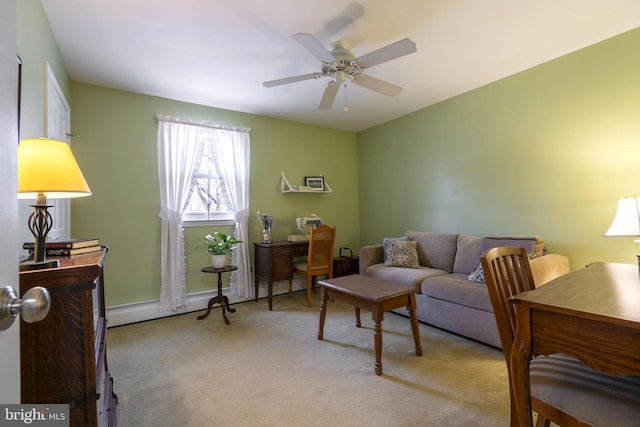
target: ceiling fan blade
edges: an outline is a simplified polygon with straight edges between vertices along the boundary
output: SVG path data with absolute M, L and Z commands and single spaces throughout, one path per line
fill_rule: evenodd
M 398 86 L 382 80 L 366 75 L 367 74 L 358 73 L 351 78 L 354 84 L 361 86 L 374 91 L 385 95 L 391 97 L 398 95 L 402 90 L 402 88 Z
M 407 38 L 368 53 L 356 59 L 355 61 L 360 68 L 368 68 L 400 57 L 417 51 L 416 43 Z
M 325 89 L 324 93 L 321 99 L 318 109 L 327 109 L 331 108 L 333 104 L 341 84 L 334 81 L 330 81 L 327 85 Z
M 313 35 L 306 33 L 296 33 L 291 36 L 297 41 L 319 60 L 326 63 L 330 63 L 335 62 L 335 58 L 333 56 Z
M 263 82 L 263 86 L 268 88 L 271 87 L 293 83 L 306 80 L 314 79 L 322 77 L 322 73 L 317 72 L 313 73 L 285 78 L 269 81 Z

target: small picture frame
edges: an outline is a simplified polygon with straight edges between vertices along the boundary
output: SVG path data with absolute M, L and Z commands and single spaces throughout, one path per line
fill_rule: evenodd
M 320 176 L 307 176 L 303 179 L 305 180 L 305 185 L 309 187 L 314 191 L 325 191 L 324 177 Z

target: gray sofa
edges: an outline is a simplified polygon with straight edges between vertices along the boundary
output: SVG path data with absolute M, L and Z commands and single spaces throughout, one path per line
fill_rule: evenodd
M 419 321 L 500 348 L 501 344 L 490 300 L 480 265 L 480 255 L 487 249 L 499 246 L 521 246 L 527 248 L 535 284 L 539 286 L 570 271 L 569 260 L 563 255 L 547 253 L 542 239 L 538 237 L 478 237 L 470 235 L 413 231 L 407 231 L 402 238 L 386 239 L 381 244 L 362 247 L 359 252 L 359 270 L 360 274 L 384 280 L 408 284 L 416 287 L 416 313 Z M 402 250 L 399 258 L 395 258 L 391 251 Z M 407 316 L 407 310 L 403 308 L 396 311 Z

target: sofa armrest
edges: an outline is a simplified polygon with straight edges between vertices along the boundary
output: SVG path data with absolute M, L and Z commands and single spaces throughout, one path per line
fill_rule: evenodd
M 570 266 L 568 257 L 560 254 L 548 254 L 529 260 L 534 281 L 536 287 L 540 286 L 555 278 L 570 272 Z
M 382 245 L 378 244 L 379 245 L 375 245 L 365 246 L 361 247 L 359 251 L 359 273 L 364 274 L 365 269 L 370 266 L 375 264 L 384 263 L 384 255 Z

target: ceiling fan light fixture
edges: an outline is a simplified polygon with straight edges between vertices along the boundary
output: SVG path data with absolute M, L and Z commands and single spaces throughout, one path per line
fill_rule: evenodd
M 272 87 L 322 77 L 328 77 L 333 79 L 326 86 L 318 108 L 323 109 L 331 108 L 340 86 L 344 81 L 345 85 L 345 104 L 344 111 L 348 111 L 346 100 L 346 80 L 350 79 L 352 83 L 387 96 L 396 96 L 402 91 L 401 87 L 362 73 L 364 69 L 413 53 L 417 51 L 416 44 L 407 38 L 383 47 L 358 57 L 351 51 L 351 45 L 345 40 L 333 42 L 331 50 L 327 50 L 312 34 L 304 33 L 297 33 L 292 36 L 298 42 L 314 56 L 321 61 L 321 72 L 307 74 L 269 81 L 262 83 L 266 87 Z

